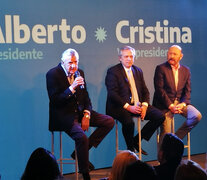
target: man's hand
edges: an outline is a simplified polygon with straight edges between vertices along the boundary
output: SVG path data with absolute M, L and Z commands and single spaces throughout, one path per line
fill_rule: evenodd
M 84 78 L 80 76 L 78 77 L 76 77 L 71 86 L 72 86 L 73 89 L 76 89 L 78 86 L 83 85 L 84 85 Z
M 83 130 L 84 131 L 88 131 L 90 121 L 90 117 L 88 113 L 84 113 L 84 115 L 82 119 L 81 126 Z
M 180 103 L 176 105 L 176 109 L 177 113 L 181 114 L 182 112 L 183 114 L 183 108 L 186 106 L 182 103 Z
M 140 117 L 141 115 L 141 120 L 145 120 L 144 119 L 146 115 L 147 107 L 146 105 L 142 105 L 141 108 L 141 112 Z
M 170 111 L 174 114 L 179 114 L 183 113 L 183 109 L 185 105 L 182 103 L 180 103 L 176 105 L 172 104 L 169 106 Z
M 142 111 L 140 106 L 137 106 L 133 105 L 135 106 L 129 105 L 126 109 L 130 112 L 134 114 L 141 114 L 141 110 Z
M 169 106 L 169 110 L 174 114 L 176 114 L 177 113 L 176 108 L 177 107 L 173 104 L 172 104 Z

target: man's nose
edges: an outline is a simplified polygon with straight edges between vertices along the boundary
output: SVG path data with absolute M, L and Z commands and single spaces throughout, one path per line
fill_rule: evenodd
M 171 57 L 174 57 L 176 55 L 172 54 L 171 53 Z
M 77 66 L 74 64 L 72 64 L 71 67 L 74 68 Z

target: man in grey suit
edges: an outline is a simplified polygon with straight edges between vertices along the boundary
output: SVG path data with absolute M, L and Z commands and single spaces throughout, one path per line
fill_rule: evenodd
M 183 139 L 187 133 L 191 131 L 191 129 L 197 125 L 201 118 L 201 114 L 195 107 L 190 104 L 191 94 L 191 82 L 190 78 L 191 76 L 189 68 L 185 66 L 180 64 L 180 60 L 182 59 L 183 55 L 181 47 L 177 45 L 174 45 L 169 48 L 167 55 L 167 62 L 157 66 L 155 71 L 154 80 L 154 85 L 155 89 L 153 101 L 153 105 L 159 109 L 165 114 L 166 118 L 164 122 L 161 127 L 161 132 L 160 137 L 162 141 L 164 134 L 171 132 L 171 121 L 175 113 L 176 114 L 180 114 L 187 118 L 180 128 L 176 131 L 176 135 L 181 139 Z
M 106 113 L 121 122 L 122 126 L 122 131 L 128 150 L 135 151 L 135 150 L 139 151 L 138 142 L 138 134 L 134 137 L 134 125 L 133 116 L 140 116 L 142 120 L 149 120 L 141 130 L 141 135 L 142 139 L 149 140 L 157 128 L 161 125 L 165 118 L 163 113 L 159 110 L 149 104 L 149 92 L 144 80 L 143 73 L 141 69 L 137 66 L 133 65 L 135 56 L 135 49 L 129 46 L 126 46 L 120 49 L 119 56 L 120 63 L 108 69 L 106 77 L 105 82 L 107 89 L 108 95 L 107 93 Z M 147 151 L 146 153 L 143 149 L 141 153 L 147 155 Z

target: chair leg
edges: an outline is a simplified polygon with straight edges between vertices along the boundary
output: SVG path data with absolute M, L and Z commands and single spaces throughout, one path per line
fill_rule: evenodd
M 160 129 L 159 128 L 161 127 L 158 127 L 157 132 L 157 138 L 156 136 L 157 140 L 157 152 L 158 154 L 159 150 L 160 146 L 159 148 L 160 142 Z
M 62 141 L 62 133 L 60 130 L 59 135 L 59 159 L 57 159 L 58 163 L 60 166 L 60 172 L 62 176 L 63 174 L 63 164 L 74 164 L 75 166 L 75 170 L 76 180 L 78 180 L 78 161 L 76 149 L 75 147 L 75 160 L 74 160 L 71 158 L 63 158 L 63 154 Z M 52 132 L 52 153 L 54 156 L 54 132 Z M 63 161 L 68 161 L 66 162 Z
M 171 131 L 174 135 L 175 131 L 174 118 L 174 116 L 171 121 Z
M 52 144 L 51 145 L 52 153 L 54 156 L 54 132 L 52 132 Z
M 142 156 L 141 151 L 142 147 L 141 149 L 141 119 L 139 116 L 138 119 L 137 126 L 139 127 L 137 127 L 139 135 L 139 159 L 142 160 Z
M 142 160 L 142 157 L 141 148 L 142 150 L 141 145 L 141 119 L 142 118 L 138 117 L 137 122 L 137 128 L 139 136 L 138 139 L 139 137 L 139 152 L 135 154 L 138 154 L 140 160 Z M 116 155 L 122 150 L 119 150 L 119 144 L 118 129 L 118 122 L 116 119 L 116 131 L 115 129 L 116 133 L 115 131 L 116 135 Z
M 191 151 L 190 138 L 190 132 L 188 132 L 187 137 L 187 142 L 188 156 L 188 160 L 192 159 L 191 158 Z
M 118 149 L 118 144 L 119 144 L 118 140 L 119 142 L 118 137 L 118 121 L 116 119 L 116 127 L 115 131 L 116 135 L 116 155 L 117 155 L 119 150 Z
M 63 154 L 62 149 L 62 132 L 60 132 L 59 137 L 60 135 L 59 139 L 60 137 L 60 166 L 61 176 L 63 173 L 63 156 L 62 152 Z
M 75 170 L 76 180 L 78 180 L 78 164 L 77 151 L 75 147 Z
M 191 158 L 191 152 L 190 137 L 190 132 L 188 132 L 187 137 L 187 145 L 184 146 L 184 148 L 187 148 L 188 160 L 192 159 Z M 175 127 L 174 116 L 171 121 L 171 133 L 173 133 L 174 135 L 175 131 Z M 157 134 L 157 151 L 159 151 L 159 145 L 160 137 L 159 132 L 160 134 L 159 129 L 158 127 Z
M 188 160 L 192 159 L 191 158 L 191 154 L 190 143 L 190 132 L 188 132 L 187 137 L 187 145 L 184 146 L 184 148 L 187 148 Z M 174 128 L 175 130 L 174 116 L 171 123 L 171 131 L 174 135 L 175 131 Z

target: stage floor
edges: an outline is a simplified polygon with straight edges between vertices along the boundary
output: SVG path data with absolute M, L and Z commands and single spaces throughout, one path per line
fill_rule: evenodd
M 101 178 L 108 177 L 110 173 L 111 168 L 109 167 L 110 168 L 96 169 L 90 172 L 91 180 L 99 180 Z M 205 153 L 201 154 L 191 155 L 191 160 L 192 160 L 198 163 L 202 167 L 207 170 L 207 153 Z M 76 180 L 75 174 L 73 173 L 71 174 L 64 175 L 64 180 Z M 158 165 L 158 162 L 156 161 L 147 161 L 147 163 L 148 163 L 154 166 L 154 165 Z M 77 179 L 82 180 L 82 178 L 81 174 L 79 174 L 79 178 Z M 182 158 L 185 159 L 187 159 L 187 157 Z

